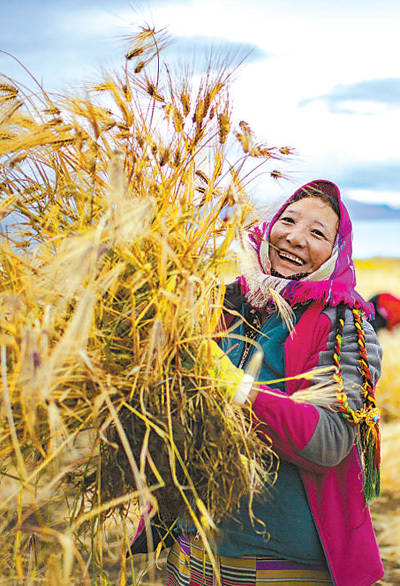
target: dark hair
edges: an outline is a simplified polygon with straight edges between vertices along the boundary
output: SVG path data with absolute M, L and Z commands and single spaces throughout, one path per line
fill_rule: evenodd
M 306 197 L 317 197 L 329 204 L 340 221 L 340 211 L 339 202 L 337 196 L 337 187 L 332 183 L 327 181 L 317 180 L 304 186 L 297 191 L 287 204 L 289 205 Z

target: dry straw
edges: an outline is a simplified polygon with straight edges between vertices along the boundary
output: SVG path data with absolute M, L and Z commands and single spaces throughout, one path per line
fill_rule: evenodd
M 166 35 L 144 27 L 131 41 L 122 73 L 107 76 L 78 95 L 54 98 L 43 90 L 30 92 L 8 79 L 0 87 L 1 215 L 7 220 L 3 231 L 0 273 L 0 330 L 2 385 L 0 445 L 3 479 L 0 575 L 28 583 L 125 583 L 136 571 L 125 558 L 129 528 L 140 510 L 156 510 L 167 528 L 180 516 L 192 520 L 211 555 L 209 529 L 238 504 L 241 496 L 270 481 L 269 468 L 274 457 L 268 442 L 257 436 L 246 413 L 231 404 L 231 391 L 210 376 L 211 354 L 198 353 L 201 343 L 211 339 L 219 318 L 224 289 L 220 277 L 231 258 L 230 246 L 237 230 L 245 228 L 253 208 L 244 191 L 249 172 L 260 164 L 291 153 L 256 143 L 246 122 L 234 136 L 228 93 L 230 78 L 227 68 L 215 73 L 210 69 L 198 83 L 182 74 L 172 75 L 159 54 Z M 129 515 L 110 532 L 104 533 L 110 513 Z

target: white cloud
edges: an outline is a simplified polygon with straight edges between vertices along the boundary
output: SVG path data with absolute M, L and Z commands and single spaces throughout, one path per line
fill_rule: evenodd
M 350 189 L 346 191 L 346 195 L 352 199 L 366 203 L 376 203 L 387 204 L 400 209 L 400 191 L 380 190 L 378 192 L 374 190 L 362 189 Z

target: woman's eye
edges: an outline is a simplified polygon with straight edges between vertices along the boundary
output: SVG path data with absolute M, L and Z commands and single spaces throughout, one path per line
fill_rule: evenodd
M 319 237 L 323 237 L 324 238 L 325 236 L 320 230 L 314 229 L 313 232 L 315 235 Z
M 292 217 L 284 216 L 286 217 L 281 217 L 281 221 L 285 222 L 294 223 L 294 221 Z

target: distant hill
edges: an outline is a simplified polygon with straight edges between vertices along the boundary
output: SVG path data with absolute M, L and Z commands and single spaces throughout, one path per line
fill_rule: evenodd
M 371 204 L 360 202 L 360 201 L 348 198 L 342 198 L 348 210 L 352 220 L 356 220 L 360 221 L 365 220 L 400 220 L 400 208 L 395 208 L 387 204 Z

